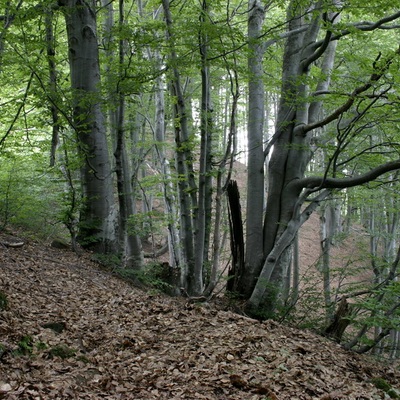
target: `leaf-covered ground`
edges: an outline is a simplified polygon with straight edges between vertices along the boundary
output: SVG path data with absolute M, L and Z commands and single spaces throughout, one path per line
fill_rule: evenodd
M 146 293 L 99 269 L 84 256 L 79 258 L 68 250 L 58 250 L 32 242 L 16 249 L 0 245 L 0 290 L 8 296 L 8 306 L 0 312 L 0 398 L 10 399 L 273 399 L 383 399 L 390 396 L 372 383 L 374 378 L 382 378 L 400 391 L 400 373 L 393 367 L 385 367 L 370 359 L 343 350 L 337 345 L 312 333 L 283 326 L 271 321 L 258 322 L 210 304 L 194 304 L 182 299 L 177 299 Z

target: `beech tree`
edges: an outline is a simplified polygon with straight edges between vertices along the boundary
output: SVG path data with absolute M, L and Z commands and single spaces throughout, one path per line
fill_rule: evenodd
M 263 232 L 262 217 L 265 203 L 264 160 L 263 142 L 264 138 L 265 98 L 264 80 L 263 76 L 264 70 L 264 44 L 260 39 L 265 16 L 266 6 L 257 0 L 250 0 L 248 6 L 248 76 L 248 84 L 249 88 L 248 101 L 248 155 L 246 233 L 246 270 L 240 278 L 241 291 L 247 298 L 251 291 L 263 258 Z
M 231 154 L 233 136 L 236 134 L 234 126 L 229 135 L 227 146 L 228 150 L 222 149 L 225 154 L 219 163 L 215 162 L 215 152 L 212 146 L 217 142 L 214 115 L 213 93 L 214 77 L 222 70 L 228 70 L 227 56 L 223 57 L 223 63 L 212 68 L 211 57 L 220 58 L 225 46 L 220 35 L 225 34 L 229 37 L 230 29 L 226 31 L 214 19 L 212 4 L 205 0 L 195 9 L 195 13 L 189 8 L 188 16 L 199 21 L 190 31 L 184 30 L 197 43 L 193 64 L 201 80 L 185 75 L 189 72 L 185 55 L 186 48 L 190 53 L 194 47 L 181 32 L 175 21 L 183 16 L 172 13 L 178 9 L 172 1 L 163 0 L 163 5 L 168 51 L 166 62 L 168 71 L 167 76 L 171 93 L 173 125 L 176 157 L 175 164 L 177 175 L 177 190 L 179 202 L 179 216 L 182 258 L 182 283 L 188 295 L 198 296 L 204 293 L 210 293 L 211 288 L 215 286 L 215 270 L 209 274 L 210 283 L 206 277 L 211 259 L 218 259 L 216 252 L 220 252 L 219 237 L 215 233 L 220 227 L 213 223 L 212 207 L 214 190 L 221 196 L 224 178 L 222 173 Z M 193 125 L 193 102 L 198 102 L 199 128 Z M 200 88 L 200 93 L 195 99 L 188 93 L 197 83 Z M 220 206 L 217 200 L 216 220 L 220 221 Z M 231 118 L 233 125 L 237 108 L 235 104 Z M 212 232 L 213 236 L 214 254 L 210 250 Z M 213 182 L 213 175 L 217 175 L 217 188 Z M 233 78 L 228 81 L 230 85 L 235 85 Z M 197 135 L 199 139 L 199 150 L 196 146 Z M 218 168 L 214 169 L 214 161 Z
M 230 267 L 227 288 L 245 299 L 248 313 L 264 318 L 272 316 L 285 299 L 290 299 L 291 273 L 294 277 L 293 298 L 299 298 L 299 262 L 295 238 L 302 223 L 319 207 L 326 229 L 322 238 L 325 257 L 325 305 L 333 315 L 329 271 L 329 250 L 334 228 L 329 223 L 331 198 L 344 188 L 348 200 L 352 189 L 378 180 L 392 184 L 400 165 L 398 158 L 398 44 L 392 38 L 400 13 L 390 4 L 354 2 L 295 0 L 285 2 L 263 1 L 139 2 L 131 8 L 122 0 L 118 1 L 118 19 L 111 13 L 117 2 L 62 0 L 55 2 L 6 2 L 0 35 L 1 70 L 16 71 L 21 78 L 8 83 L 4 73 L 1 92 L 6 94 L 2 107 L 0 144 L 14 150 L 21 143 L 31 142 L 30 127 L 41 128 L 34 138 L 45 143 L 31 151 L 36 154 L 50 151 L 53 176 L 61 152 L 70 171 L 62 176 L 73 189 L 73 196 L 63 198 L 73 215 L 79 207 L 70 155 L 76 155 L 83 195 L 78 237 L 82 244 L 99 252 L 117 254 L 123 266 L 137 270 L 143 265 L 136 202 L 146 197 L 148 188 L 158 190 L 158 209 L 165 208 L 166 221 L 159 234 L 169 234 L 170 263 L 180 273 L 185 295 L 209 297 L 223 268 L 221 262 L 228 222 L 224 214 L 226 192 L 235 199 L 229 205 L 233 234 L 232 260 L 224 260 Z M 239 188 L 230 178 L 239 147 L 246 150 L 247 188 L 240 193 L 245 216 L 240 215 Z M 388 258 L 395 256 L 397 224 L 387 222 L 392 238 L 385 243 Z M 396 315 L 389 291 L 384 294 L 386 309 L 380 315 Z M 370 223 L 379 220 L 383 211 L 375 208 Z M 4 188 L 12 182 L 10 175 L 1 182 Z M 146 212 L 152 213 L 152 201 L 146 202 Z M 381 325 L 377 338 L 389 332 Z M 382 274 L 375 280 L 384 282 L 388 275 Z M 67 30 L 59 29 L 64 17 Z M 3 173 L 13 170 L 9 162 Z M 155 182 L 145 187 L 146 178 Z M 270 101 L 279 98 L 279 107 Z M 392 332 L 393 340 L 398 340 L 398 334 Z M 137 224 L 130 232 L 130 222 Z M 33 21 L 41 28 L 37 33 Z
M 83 2 L 78 5 L 75 0 L 66 1 L 60 0 L 59 5 L 64 12 L 68 39 L 68 51 L 72 94 L 73 98 L 73 127 L 77 135 L 80 154 L 83 161 L 81 171 L 82 194 L 84 201 L 81 212 L 80 221 L 79 240 L 84 246 L 95 249 L 96 251 L 106 253 L 116 249 L 115 214 L 113 190 L 113 183 L 105 125 L 104 116 L 101 106 L 100 83 L 100 72 L 95 1 Z
M 335 1 L 329 2 L 306 2 L 290 1 L 287 10 L 287 31 L 280 36 L 286 37 L 282 66 L 282 85 L 275 132 L 264 151 L 267 156 L 272 148 L 268 162 L 267 199 L 264 226 L 262 262 L 255 268 L 249 269 L 247 279 L 250 284 L 245 287 L 244 294 L 248 299 L 248 312 L 273 312 L 278 302 L 284 276 L 289 264 L 290 257 L 289 250 L 298 229 L 307 218 L 332 191 L 364 184 L 386 173 L 399 168 L 400 160 L 394 160 L 371 166 L 370 171 L 346 177 L 346 169 L 350 167 L 355 158 L 344 154 L 346 147 L 367 129 L 367 123 L 361 130 L 357 123 L 363 118 L 367 119 L 371 108 L 378 103 L 389 112 L 395 104 L 387 102 L 387 95 L 392 85 L 391 65 L 398 58 L 398 50 L 389 47 L 383 56 L 378 51 L 369 62 L 370 68 L 364 71 L 364 76 L 358 75 L 353 88 L 346 84 L 346 91 L 339 96 L 335 92 L 338 82 L 332 82 L 333 70 L 339 61 L 335 59 L 339 42 L 355 32 L 369 32 L 379 29 L 394 29 L 397 25 L 391 25 L 400 15 L 397 11 L 390 14 L 390 7 L 385 17 L 369 22 L 340 22 L 342 14 L 351 17 L 352 8 Z M 323 144 L 322 128 L 326 127 L 334 130 L 334 123 L 343 122 L 347 119 L 346 123 L 337 124 L 335 145 L 327 170 L 320 176 L 306 176 L 306 170 L 316 145 Z M 357 154 L 364 155 L 372 150 L 365 145 Z M 265 46 L 275 43 L 277 39 L 271 39 Z M 317 69 L 319 74 L 313 74 Z

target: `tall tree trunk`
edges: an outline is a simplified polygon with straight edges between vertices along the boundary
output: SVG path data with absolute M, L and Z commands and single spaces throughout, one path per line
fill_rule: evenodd
M 268 186 L 267 205 L 264 223 L 263 246 L 263 260 L 272 252 L 277 241 L 293 215 L 293 209 L 299 194 L 287 190 L 288 183 L 297 178 L 302 177 L 305 167 L 305 160 L 307 156 L 307 137 L 296 137 L 293 133 L 296 121 L 296 108 L 290 101 L 294 93 L 302 99 L 307 88 L 303 86 L 299 87 L 298 81 L 303 72 L 301 66 L 301 61 L 304 56 L 303 52 L 306 33 L 300 29 L 307 25 L 296 1 L 291 1 L 288 10 L 288 27 L 290 31 L 297 30 L 301 33 L 290 35 L 285 44 L 283 61 L 281 97 L 277 118 L 274 147 L 268 166 Z M 267 286 L 271 292 L 270 280 L 273 279 L 278 286 L 282 278 L 283 266 L 265 273 L 269 278 L 261 282 L 259 276 L 263 266 L 258 264 L 257 269 L 251 270 L 248 279 L 252 279 L 253 283 L 247 290 L 255 296 L 253 289 L 258 286 L 258 290 L 262 288 L 262 297 L 264 296 Z M 314 26 L 307 28 L 316 35 Z M 273 259 L 274 269 L 279 260 Z M 260 304 L 263 298 L 259 298 L 255 301 Z M 286 246 L 279 256 L 281 257 Z M 258 281 L 254 281 L 258 276 Z M 292 92 L 291 96 L 287 95 Z
M 249 11 L 248 20 L 248 36 L 249 40 L 248 51 L 248 83 L 249 87 L 248 102 L 248 152 L 247 163 L 248 167 L 247 182 L 246 240 L 246 253 L 245 257 L 246 273 L 242 274 L 239 286 L 241 294 L 248 298 L 255 284 L 255 280 L 263 262 L 263 233 L 262 220 L 265 194 L 264 187 L 264 154 L 263 145 L 265 96 L 263 79 L 264 79 L 263 61 L 264 53 L 261 38 L 262 27 L 265 16 L 265 8 L 260 0 L 249 0 L 248 7 Z
M 227 69 L 230 80 L 230 94 L 232 98 L 231 109 L 229 113 L 229 93 L 228 91 L 224 109 L 225 121 L 223 144 L 223 148 L 225 148 L 225 154 L 219 163 L 216 181 L 215 214 L 213 238 L 213 258 L 210 281 L 205 291 L 205 295 L 208 296 L 212 293 L 217 283 L 217 274 L 220 268 L 220 249 L 222 249 L 226 234 L 221 239 L 222 207 L 222 196 L 231 183 L 231 175 L 233 166 L 233 162 L 236 152 L 237 121 L 238 103 L 240 95 L 240 90 L 237 72 L 235 69 L 227 65 Z M 235 268 L 234 274 L 236 282 L 238 281 L 241 268 Z M 243 242 L 242 255 L 242 268 L 244 265 L 244 244 Z M 232 254 L 235 258 L 235 250 L 232 249 Z M 229 165 L 227 172 L 226 165 Z M 234 290 L 238 289 L 233 285 Z M 227 180 L 223 184 L 223 179 Z M 233 260 L 233 266 L 236 264 Z M 227 286 L 229 288 L 229 282 Z
M 144 263 L 141 241 L 139 235 L 135 232 L 130 232 L 128 225 L 129 217 L 134 215 L 136 211 L 135 203 L 135 197 L 131 180 L 132 176 L 130 165 L 128 158 L 126 146 L 125 117 L 125 95 L 122 91 L 123 83 L 122 85 L 124 62 L 124 40 L 120 38 L 119 43 L 119 84 L 117 90 L 118 108 L 117 106 L 116 148 L 114 153 L 116 162 L 117 185 L 119 205 L 119 227 L 123 240 L 120 246 L 122 245 L 123 262 L 124 266 L 137 270 L 139 270 L 143 267 Z M 124 0 L 119 0 L 119 24 L 122 29 L 124 22 Z
M 161 75 L 156 78 L 155 85 L 155 120 L 154 137 L 156 144 L 156 151 L 162 176 L 162 188 L 164 195 L 164 200 L 165 208 L 168 220 L 168 238 L 170 258 L 170 266 L 181 268 L 181 273 L 184 268 L 184 261 L 182 257 L 182 253 L 180 241 L 179 226 L 179 216 L 176 206 L 176 197 L 172 182 L 171 170 L 170 165 L 165 153 L 165 105 L 164 96 L 165 84 Z M 154 58 L 161 69 L 161 60 L 159 54 L 155 54 Z
M 162 0 L 167 30 L 167 37 L 170 47 L 170 56 L 172 75 L 171 85 L 172 95 L 176 100 L 174 101 L 173 116 L 175 133 L 176 151 L 176 159 L 177 171 L 179 176 L 178 187 L 181 221 L 181 236 L 182 252 L 184 259 L 184 266 L 183 280 L 187 291 L 189 295 L 200 295 L 203 289 L 203 283 L 196 272 L 195 264 L 194 235 L 193 236 L 196 218 L 194 214 L 197 210 L 197 203 L 196 199 L 197 189 L 194 180 L 194 176 L 188 122 L 188 112 L 182 88 L 180 72 L 177 67 L 177 58 L 172 31 L 172 19 L 169 0 Z
M 212 117 L 210 70 L 207 59 L 208 55 L 208 39 L 207 28 L 209 16 L 209 5 L 207 0 L 203 0 L 200 18 L 201 23 L 199 35 L 199 45 L 201 61 L 201 118 L 200 131 L 201 135 L 199 177 L 198 192 L 198 209 L 195 222 L 195 265 L 194 269 L 195 279 L 198 283 L 198 288 L 196 289 L 200 294 L 203 290 L 203 271 L 205 267 L 204 262 L 208 260 L 208 248 L 210 235 L 211 219 L 211 200 L 212 196 L 211 175 L 211 142 L 213 122 Z
M 156 76 L 154 87 L 154 103 L 155 107 L 154 126 L 155 155 L 156 163 L 162 177 L 162 181 L 161 185 L 168 224 L 168 248 L 170 261 L 169 262 L 170 266 L 179 268 L 182 275 L 185 271 L 185 264 L 182 253 L 179 226 L 179 212 L 177 208 L 176 191 L 174 187 L 170 164 L 166 152 L 165 121 L 165 98 L 164 93 L 166 89 L 165 77 L 162 71 L 164 65 L 159 49 L 154 49 L 148 46 L 147 51 L 148 58 L 154 61 L 156 68 L 160 73 Z M 162 7 L 158 7 L 153 13 L 153 19 L 159 19 L 162 15 Z M 138 0 L 138 12 L 141 17 L 145 16 L 143 2 Z M 155 38 L 159 39 L 158 34 Z M 183 280 L 183 275 L 180 280 Z
M 303 186 L 297 184 L 303 177 L 311 155 L 311 128 L 305 132 L 303 128 L 315 123 L 320 117 L 321 104 L 320 100 L 315 100 L 311 103 L 298 103 L 298 99 L 308 99 L 310 94 L 306 80 L 312 63 L 324 55 L 321 65 L 324 77 L 318 87 L 329 87 L 330 75 L 333 66 L 335 51 L 335 44 L 329 41 L 331 33 L 327 32 L 324 46 L 316 48 L 312 45 L 317 41 L 323 16 L 318 2 L 313 4 L 314 12 L 306 12 L 297 1 L 291 1 L 287 11 L 288 30 L 294 32 L 288 36 L 284 50 L 281 95 L 275 133 L 271 139 L 267 149 L 273 148 L 268 167 L 268 186 L 267 205 L 264 222 L 264 263 L 251 274 L 258 277 L 248 303 L 249 310 L 258 308 L 263 302 L 268 313 L 273 312 L 279 299 L 284 276 L 290 261 L 290 246 L 301 223 L 308 218 L 301 209 L 301 204 L 308 195 L 306 191 L 301 195 Z M 322 192 L 316 197 L 325 198 L 329 192 Z M 311 208 L 315 209 L 316 205 L 310 204 Z M 332 14 L 329 20 L 335 20 Z
M 99 58 L 97 38 L 95 1 L 59 0 L 59 5 L 64 10 L 68 40 L 68 47 L 73 105 L 74 128 L 78 137 L 79 149 L 82 159 L 81 175 L 83 200 L 83 206 L 81 211 L 80 222 L 79 240 L 83 246 L 101 253 L 106 253 L 115 250 L 116 239 L 115 234 L 115 215 L 113 191 L 113 185 L 104 118 L 101 107 L 100 77 Z

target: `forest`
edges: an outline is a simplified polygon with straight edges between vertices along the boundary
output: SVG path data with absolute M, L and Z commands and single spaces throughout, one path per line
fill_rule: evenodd
M 400 359 L 400 232 L 399 221 L 400 117 L 400 10 L 394 1 L 290 0 L 139 0 L 135 1 L 113 0 L 0 0 L 0 233 L 21 232 L 55 246 L 68 245 L 77 256 L 91 254 L 91 261 L 134 284 L 200 303 L 221 299 L 240 315 L 255 321 L 273 321 L 311 330 L 339 344 L 344 349 L 392 361 Z M 306 225 L 313 236 L 309 246 L 304 245 Z M 4 239 L 0 244 L 6 248 L 11 244 Z

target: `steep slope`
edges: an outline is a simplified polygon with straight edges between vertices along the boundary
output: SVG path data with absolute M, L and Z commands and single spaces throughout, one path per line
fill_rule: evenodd
M 8 296 L 8 307 L 0 312 L 0 398 L 11 399 L 273 399 L 383 399 L 389 396 L 372 383 L 374 378 L 382 378 L 400 391 L 400 374 L 395 369 L 378 364 L 373 360 L 344 351 L 337 345 L 311 333 L 282 326 L 272 321 L 258 322 L 219 308 L 212 304 L 195 304 L 183 299 L 175 299 L 144 292 L 97 268 L 85 255 L 80 258 L 67 250 L 57 250 L 31 241 L 18 249 L 0 246 L 0 290 Z

